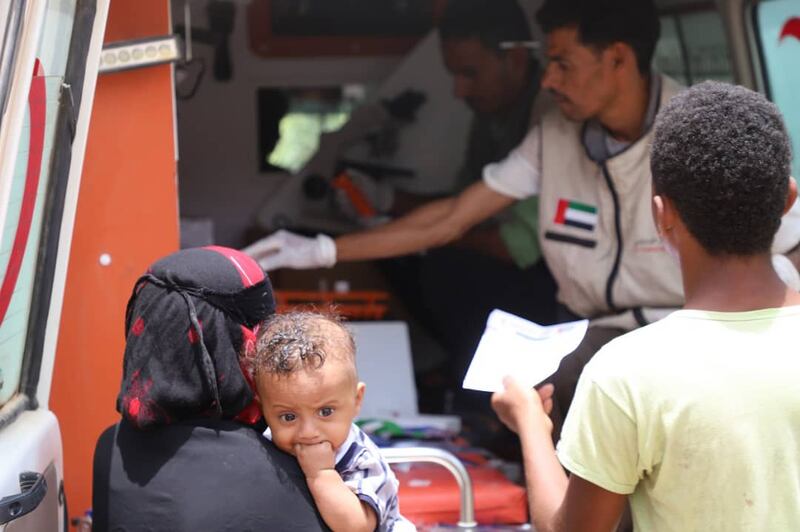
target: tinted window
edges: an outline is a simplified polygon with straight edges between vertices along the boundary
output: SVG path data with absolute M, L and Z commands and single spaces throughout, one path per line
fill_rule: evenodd
M 731 64 L 727 42 L 721 19 L 717 11 L 712 9 L 695 9 L 686 10 L 671 9 L 665 10 L 661 18 L 662 26 L 662 35 L 657 47 L 654 60 L 655 68 L 683 84 L 688 85 L 709 79 L 732 82 L 733 78 Z
M 800 40 L 800 4 L 795 0 L 773 0 L 760 2 L 755 7 L 756 32 L 762 54 L 762 60 L 768 95 L 780 108 L 786 121 L 792 139 L 794 156 L 793 176 L 800 176 L 800 114 Z
M 0 238 L 0 353 L 0 406 L 18 391 L 23 359 L 25 352 L 35 276 L 39 257 L 38 251 L 45 223 L 45 202 L 50 182 L 51 157 L 55 140 L 56 124 L 72 30 L 76 0 L 62 0 L 48 4 L 38 53 L 38 68 L 32 81 L 25 120 L 21 131 L 8 133 L 20 138 L 7 206 L 5 221 Z

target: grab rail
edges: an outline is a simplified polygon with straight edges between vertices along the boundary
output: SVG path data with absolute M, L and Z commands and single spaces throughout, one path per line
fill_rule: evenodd
M 465 467 L 457 457 L 451 453 L 437 448 L 417 447 L 394 447 L 390 448 L 382 448 L 381 452 L 388 463 L 407 463 L 422 462 L 433 463 L 443 466 L 455 477 L 460 491 L 460 518 L 457 527 L 467 530 L 476 527 L 472 482 Z

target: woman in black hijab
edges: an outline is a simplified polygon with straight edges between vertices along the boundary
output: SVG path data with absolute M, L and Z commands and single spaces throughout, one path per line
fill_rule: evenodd
M 123 419 L 101 435 L 95 452 L 93 482 L 93 531 L 108 531 L 325 530 L 296 461 L 261 437 L 260 413 L 254 401 L 251 361 L 257 324 L 274 312 L 274 301 L 269 280 L 254 261 L 238 251 L 218 246 L 183 250 L 159 260 L 136 282 L 126 313 L 126 343 L 121 390 L 116 405 Z

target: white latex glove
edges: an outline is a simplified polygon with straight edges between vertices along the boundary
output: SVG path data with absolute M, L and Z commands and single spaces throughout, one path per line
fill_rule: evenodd
M 306 237 L 284 230 L 279 230 L 241 250 L 256 260 L 264 270 L 269 271 L 286 267 L 296 269 L 307 269 L 333 266 L 336 262 L 336 246 L 333 239 L 326 235 L 320 233 L 315 237 Z
M 773 268 L 784 283 L 795 291 L 800 291 L 800 275 L 790 259 L 783 255 L 773 254 L 772 259 Z

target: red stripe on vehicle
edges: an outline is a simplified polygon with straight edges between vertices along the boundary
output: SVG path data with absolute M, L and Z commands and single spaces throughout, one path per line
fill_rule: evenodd
M 18 223 L 10 256 L 6 271 L 0 291 L 0 324 L 2 324 L 10 304 L 17 282 L 29 237 L 32 219 L 36 203 L 36 198 L 40 177 L 43 154 L 46 113 L 46 89 L 44 71 L 40 61 L 36 58 L 28 101 L 30 114 L 29 151 L 24 190 Z

